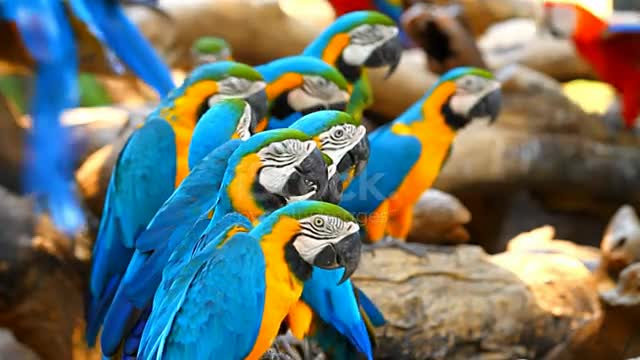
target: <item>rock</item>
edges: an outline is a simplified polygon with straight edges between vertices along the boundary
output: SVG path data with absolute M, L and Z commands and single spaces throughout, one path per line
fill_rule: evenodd
M 601 248 L 603 259 L 607 272 L 615 275 L 632 263 L 640 261 L 640 221 L 633 207 L 627 205 L 621 206 L 611 219 L 608 225 L 601 243 Z
M 39 360 L 40 358 L 31 350 L 24 345 L 18 342 L 15 338 L 11 332 L 6 329 L 0 329 L 0 360 Z
M 548 75 L 560 81 L 567 81 L 579 78 L 593 79 L 595 76 L 591 68 L 576 52 L 572 43 L 568 40 L 554 38 L 550 34 L 541 32 L 535 20 L 522 18 L 508 20 L 492 25 L 478 40 L 478 45 L 490 69 L 496 69 L 511 64 L 520 64 L 531 68 Z
M 578 330 L 586 329 L 601 319 L 601 311 L 591 274 L 579 260 L 563 254 L 546 254 L 507 252 L 496 256 L 489 256 L 476 246 L 461 245 L 456 247 L 433 247 L 426 257 L 419 258 L 396 249 L 383 249 L 363 254 L 361 265 L 353 278 L 355 283 L 371 297 L 386 317 L 388 324 L 376 331 L 379 346 L 376 359 L 445 359 L 491 358 L 495 359 L 542 358 L 557 344 L 566 341 Z
M 440 74 L 459 66 L 471 66 L 486 68 L 485 63 L 476 45 L 473 36 L 460 20 L 458 16 L 461 10 L 460 6 L 453 5 L 445 6 L 437 6 L 418 3 L 409 7 L 402 16 L 403 27 L 414 42 L 426 52 L 428 69 L 433 73 Z
M 469 27 L 473 34 L 477 36 L 485 32 L 488 27 L 497 22 L 513 18 L 540 18 L 542 11 L 540 2 L 536 0 L 496 0 L 488 1 L 466 0 L 404 0 L 405 6 L 417 3 L 428 3 L 441 5 L 454 4 L 459 4 L 463 9 L 463 17 L 464 21 Z
M 72 359 L 72 334 L 83 314 L 84 280 L 83 274 L 88 274 L 88 264 L 79 262 L 74 255 L 73 241 L 57 231 L 48 218 L 34 215 L 29 200 L 15 196 L 0 188 L 0 250 L 0 319 L 0 326 L 11 330 L 17 340 L 26 345 L 43 359 Z
M 548 253 L 563 254 L 579 260 L 589 268 L 595 268 L 599 261 L 601 256 L 600 251 L 596 248 L 588 246 L 581 246 L 569 241 L 555 239 L 555 227 L 547 225 L 528 232 L 522 233 L 511 240 L 507 246 L 507 251 L 511 252 L 536 253 Z
M 419 199 L 414 208 L 414 217 L 411 231 L 409 235 L 409 241 L 433 244 L 454 244 L 463 243 L 469 241 L 469 235 L 467 231 L 464 227 L 471 219 L 471 214 L 461 202 L 452 195 L 436 189 L 429 189 Z

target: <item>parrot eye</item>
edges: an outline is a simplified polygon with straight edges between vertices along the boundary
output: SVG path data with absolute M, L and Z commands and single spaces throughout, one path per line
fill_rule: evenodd
M 334 133 L 336 137 L 340 138 L 344 136 L 344 131 L 341 129 L 337 129 Z
M 305 76 L 303 85 L 302 86 L 302 90 L 309 95 L 316 98 L 329 99 L 336 94 L 340 92 L 340 90 L 336 84 L 329 80 L 323 77 L 319 76 Z
M 314 226 L 319 227 L 324 227 L 325 222 L 324 219 L 323 219 L 319 217 L 315 217 L 313 221 Z

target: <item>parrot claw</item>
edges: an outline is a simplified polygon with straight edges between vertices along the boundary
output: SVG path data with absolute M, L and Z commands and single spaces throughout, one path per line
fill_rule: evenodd
M 363 251 L 373 252 L 377 249 L 386 248 L 396 248 L 418 257 L 422 257 L 427 256 L 428 248 L 422 244 L 416 243 L 408 243 L 402 240 L 387 236 L 381 240 L 373 244 L 364 244 L 362 247 Z
M 273 347 L 286 356 L 292 360 L 305 360 L 303 356 L 302 357 L 296 348 L 303 348 L 303 341 L 297 339 L 290 331 L 285 334 L 278 336 L 273 343 Z

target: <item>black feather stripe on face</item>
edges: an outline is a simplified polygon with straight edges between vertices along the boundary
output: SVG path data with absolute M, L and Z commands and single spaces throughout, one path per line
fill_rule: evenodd
M 359 80 L 362 74 L 361 66 L 355 66 L 347 64 L 340 55 L 335 66 L 348 82 L 353 84 Z
M 290 270 L 299 280 L 304 282 L 310 278 L 312 273 L 312 266 L 305 261 L 299 254 L 293 245 L 294 240 L 295 242 L 295 237 L 285 244 L 285 260 Z
M 441 112 L 446 122 L 452 129 L 457 131 L 465 126 L 469 123 L 470 119 L 460 115 L 456 114 L 451 107 L 450 103 L 452 98 L 452 96 L 447 99 L 447 101 L 442 105 Z

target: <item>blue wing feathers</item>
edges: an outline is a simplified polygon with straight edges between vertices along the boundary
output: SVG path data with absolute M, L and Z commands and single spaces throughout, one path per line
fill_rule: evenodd
M 302 298 L 314 311 L 320 318 L 332 326 L 342 334 L 348 338 L 353 345 L 370 359 L 372 358 L 372 349 L 366 326 L 361 316 L 351 281 L 347 280 L 343 284 L 337 285 L 343 273 L 344 269 L 326 270 L 314 267 L 311 278 L 305 282 Z
M 361 174 L 354 179 L 345 191 L 340 205 L 351 212 L 358 214 L 370 214 L 386 199 L 396 191 L 411 169 L 418 160 L 422 149 L 420 141 L 412 135 L 401 135 L 393 133 L 391 126 L 373 132 L 369 137 L 370 143 L 370 156 L 366 167 Z
M 246 234 L 237 234 L 218 250 L 213 246 L 207 246 L 182 269 L 171 290 L 164 299 L 154 298 L 154 310 L 159 304 L 158 310 L 152 312 L 142 337 L 140 358 L 150 358 L 158 355 L 168 358 L 201 358 L 234 359 L 244 358 L 253 347 L 261 323 L 265 292 L 264 273 L 265 266 L 263 254 L 256 240 Z

